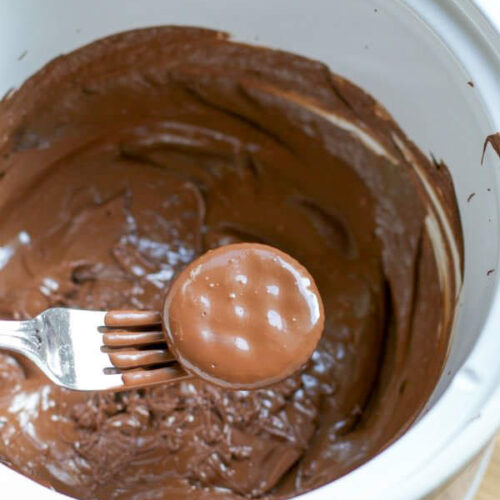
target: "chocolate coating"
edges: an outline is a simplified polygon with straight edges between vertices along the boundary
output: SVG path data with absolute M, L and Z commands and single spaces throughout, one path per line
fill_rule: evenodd
M 164 336 L 162 330 L 153 331 L 145 330 L 147 331 L 122 330 L 118 329 L 108 331 L 103 334 L 103 344 L 112 347 L 143 346 L 155 344 L 160 344 L 164 342 Z
M 314 278 L 325 306 L 324 332 L 309 362 L 299 372 L 268 388 L 251 391 L 226 390 L 198 379 L 117 395 L 70 393 L 52 385 L 29 362 L 0 359 L 0 415 L 0 459 L 24 474 L 71 496 L 91 500 L 204 499 L 253 497 L 286 498 L 336 479 L 373 457 L 403 433 L 421 412 L 439 377 L 445 359 L 461 273 L 460 225 L 452 183 L 445 165 L 429 162 L 374 99 L 318 62 L 284 52 L 233 43 L 222 33 L 196 28 L 166 27 L 129 32 L 110 37 L 52 61 L 0 104 L 0 308 L 2 318 L 28 318 L 53 305 L 99 309 L 159 309 L 176 274 L 206 250 L 237 242 L 264 243 L 280 249 L 302 263 Z
M 122 310 L 118 310 L 116 311 L 108 311 L 105 316 L 105 326 L 110 327 L 120 327 L 125 328 L 130 327 L 153 326 L 162 322 L 161 314 L 157 311 Z
M 224 246 L 208 252 L 186 267 L 179 275 L 169 291 L 164 307 L 165 332 L 170 349 L 187 370 L 212 383 L 235 389 L 264 387 L 287 377 L 303 366 L 316 348 L 324 326 L 324 314 L 322 301 L 313 278 L 301 264 L 283 252 L 266 245 L 242 243 Z
M 174 360 L 172 353 L 161 348 L 156 349 L 149 349 L 145 350 L 133 349 L 124 349 L 117 352 L 110 352 L 109 355 L 112 366 L 123 369 L 152 366 L 170 362 Z

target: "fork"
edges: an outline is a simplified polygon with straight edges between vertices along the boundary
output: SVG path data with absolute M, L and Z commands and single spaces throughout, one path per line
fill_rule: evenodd
M 55 307 L 46 310 L 35 318 L 23 321 L 0 321 L 0 349 L 14 351 L 28 358 L 55 384 L 72 390 L 85 391 L 99 391 L 120 390 L 176 381 L 190 376 L 168 350 L 162 331 L 161 314 L 155 311 L 93 311 Z

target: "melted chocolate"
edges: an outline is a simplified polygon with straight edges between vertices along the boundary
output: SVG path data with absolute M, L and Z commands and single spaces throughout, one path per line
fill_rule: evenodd
M 0 458 L 13 468 L 60 491 L 85 499 L 205 498 L 251 496 L 288 497 L 333 480 L 373 457 L 405 431 L 418 415 L 440 376 L 447 349 L 456 296 L 462 278 L 460 226 L 451 180 L 445 167 L 430 162 L 405 136 L 384 109 L 367 94 L 320 63 L 284 52 L 231 43 L 224 34 L 202 29 L 165 27 L 128 32 L 104 39 L 51 62 L 0 104 L 0 312 L 4 318 L 26 318 L 54 305 L 101 309 L 159 309 L 173 277 L 197 256 L 211 248 L 238 242 L 266 243 L 287 252 L 311 271 L 323 299 L 325 312 L 324 336 L 303 370 L 270 388 L 253 391 L 228 391 L 197 380 L 115 394 L 75 394 L 53 386 L 30 364 L 6 354 L 0 357 Z

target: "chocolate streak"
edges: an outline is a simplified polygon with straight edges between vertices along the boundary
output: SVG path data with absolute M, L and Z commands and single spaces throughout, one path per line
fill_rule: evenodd
M 373 457 L 405 431 L 422 409 L 438 379 L 446 355 L 456 296 L 462 278 L 460 225 L 451 181 L 445 166 L 431 163 L 405 136 L 384 109 L 367 94 L 320 63 L 284 52 L 231 43 L 224 34 L 202 29 L 165 27 L 128 32 L 104 39 L 51 62 L 0 104 L 0 312 L 4 318 L 27 318 L 54 304 L 99 309 L 158 309 L 174 275 L 203 251 L 233 242 L 261 242 L 280 248 L 301 262 L 312 274 L 322 295 L 326 318 L 323 338 L 304 370 L 263 391 L 227 391 L 196 380 L 114 395 L 69 393 L 50 384 L 34 367 L 7 354 L 0 356 L 0 458 L 22 473 L 66 493 L 85 499 L 205 499 L 255 496 L 288 497 L 333 480 Z

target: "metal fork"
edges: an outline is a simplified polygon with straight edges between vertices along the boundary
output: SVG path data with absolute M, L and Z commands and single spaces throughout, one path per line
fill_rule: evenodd
M 56 307 L 46 310 L 33 319 L 22 321 L 0 321 L 0 349 L 14 351 L 25 356 L 44 372 L 52 382 L 69 389 L 81 391 L 97 391 L 120 390 L 159 383 L 172 382 L 189 376 L 169 352 L 161 331 L 161 319 L 158 313 L 134 311 L 91 311 Z

